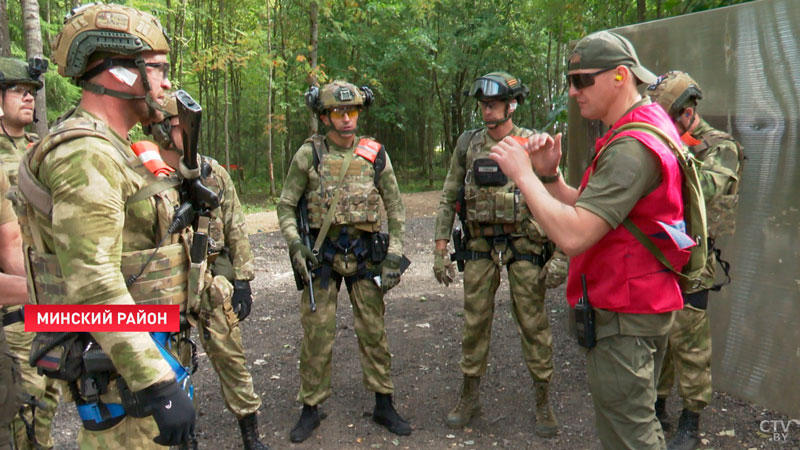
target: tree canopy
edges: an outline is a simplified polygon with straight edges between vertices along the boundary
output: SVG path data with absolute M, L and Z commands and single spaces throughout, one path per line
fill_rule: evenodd
M 475 102 L 464 94 L 474 77 L 500 69 L 519 77 L 530 89 L 530 95 L 514 115 L 515 123 L 532 128 L 551 131 L 563 129 L 566 112 L 565 57 L 569 42 L 594 31 L 734 4 L 743 0 L 512 0 L 505 2 L 472 0 L 346 0 L 316 2 L 291 0 L 132 0 L 124 3 L 158 15 L 171 39 L 171 79 L 176 87 L 186 89 L 204 106 L 201 151 L 225 163 L 238 165 L 250 191 L 271 197 L 277 196 L 293 153 L 309 135 L 309 114 L 302 95 L 314 79 L 322 84 L 338 77 L 371 88 L 377 97 L 373 107 L 359 120 L 360 129 L 383 143 L 391 155 L 402 184 L 416 182 L 431 185 L 440 178 L 461 131 L 481 125 Z M 80 91 L 51 70 L 47 75 L 48 118 L 52 120 L 78 100 Z M 49 40 L 60 30 L 64 15 L 77 3 L 72 0 L 39 0 L 45 56 L 50 56 Z M 7 13 L 11 54 L 24 56 L 20 2 L 9 0 Z M 318 33 L 316 44 L 310 34 L 314 25 Z

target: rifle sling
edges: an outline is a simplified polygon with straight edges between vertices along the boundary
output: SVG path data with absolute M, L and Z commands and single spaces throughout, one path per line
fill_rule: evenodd
M 313 250 L 312 250 L 314 254 L 318 254 L 321 247 L 330 227 L 339 201 L 342 184 L 354 154 L 354 151 L 347 154 L 342 164 L 338 181 L 334 197 L 328 210 L 316 239 Z

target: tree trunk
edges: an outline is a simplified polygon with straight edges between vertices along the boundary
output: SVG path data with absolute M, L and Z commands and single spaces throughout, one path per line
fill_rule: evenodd
M 0 0 L 0 57 L 11 57 L 11 48 L 7 4 L 7 0 Z
M 641 23 L 646 21 L 646 0 L 637 0 L 637 12 L 638 22 Z
M 311 70 L 309 76 L 309 85 L 318 86 L 318 82 L 316 74 L 318 42 L 318 6 L 317 2 L 313 1 L 310 4 L 310 10 L 309 14 L 310 22 L 310 56 L 309 61 Z M 317 134 L 318 130 L 318 125 L 316 117 L 313 111 L 310 111 L 309 126 L 310 134 Z
M 274 175 L 273 152 L 273 147 L 272 106 L 272 101 L 273 89 L 272 85 L 274 72 L 274 68 L 272 50 L 272 37 L 271 20 L 271 9 L 268 0 L 267 5 L 267 51 L 269 67 L 268 75 L 267 96 L 267 120 L 268 142 L 268 151 L 267 155 L 268 163 L 268 175 L 270 183 L 270 197 L 275 199 L 276 193 L 276 189 Z
M 20 0 L 23 20 L 23 32 L 27 58 L 32 58 L 34 57 L 43 58 L 43 49 L 38 0 Z M 35 102 L 38 121 L 33 126 L 35 132 L 41 136 L 46 135 L 48 130 L 45 89 L 41 89 L 37 92 Z M 44 83 L 44 76 L 40 79 Z
M 223 122 L 224 130 L 224 145 L 226 161 L 226 165 L 229 171 L 231 170 L 230 156 L 229 141 L 229 104 L 228 97 L 229 79 L 228 74 L 226 71 L 223 75 L 224 79 L 224 103 L 225 101 L 224 110 L 224 124 Z

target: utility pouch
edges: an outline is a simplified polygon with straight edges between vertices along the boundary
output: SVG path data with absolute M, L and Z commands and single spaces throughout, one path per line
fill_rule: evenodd
M 586 285 L 585 275 L 582 273 L 582 281 L 583 295 L 579 300 L 574 309 L 575 313 L 576 327 L 576 336 L 579 345 L 588 349 L 592 348 L 596 345 L 595 322 L 595 312 L 589 301 Z
M 89 333 L 65 332 L 37 332 L 32 344 L 29 359 L 30 366 L 37 368 L 39 374 L 52 378 L 69 382 L 73 382 L 79 379 L 82 373 L 83 353 L 89 341 Z
M 369 241 L 369 254 L 370 262 L 380 265 L 387 256 L 389 244 L 389 235 L 385 233 L 373 233 L 368 237 Z
M 96 342 L 90 341 L 87 348 L 83 353 L 82 359 L 86 374 L 110 373 L 116 372 L 116 369 L 111 359 Z
M 507 184 L 508 180 L 507 176 L 503 173 L 497 162 L 489 158 L 478 158 L 473 163 L 472 171 L 475 182 L 478 186 L 504 186 Z

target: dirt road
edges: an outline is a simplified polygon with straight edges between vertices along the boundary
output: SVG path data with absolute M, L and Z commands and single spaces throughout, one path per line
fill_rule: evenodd
M 431 274 L 433 216 L 439 193 L 424 193 L 405 196 L 408 219 L 406 253 L 413 262 L 399 286 L 387 295 L 386 325 L 391 352 L 396 408 L 414 425 L 413 435 L 401 438 L 372 423 L 369 417 L 375 397 L 363 388 L 351 308 L 345 292 L 340 294 L 336 341 L 333 357 L 333 395 L 321 407 L 329 414 L 311 438 L 301 444 L 290 444 L 287 437 L 301 410 L 295 399 L 299 384 L 297 373 L 299 348 L 302 335 L 298 317 L 298 296 L 284 243 L 278 232 L 261 232 L 251 236 L 257 269 L 253 315 L 241 324 L 250 368 L 263 403 L 259 416 L 262 436 L 274 449 L 410 449 L 487 448 L 600 449 L 594 429 L 592 399 L 588 392 L 583 353 L 565 329 L 567 310 L 563 287 L 548 292 L 546 303 L 553 333 L 555 371 L 552 397 L 561 428 L 558 436 L 546 441 L 533 435 L 533 386 L 523 362 L 516 326 L 511 315 L 508 285 L 504 280 L 497 295 L 488 374 L 481 383 L 483 414 L 464 430 L 452 431 L 445 426 L 445 416 L 456 401 L 461 378 L 459 366 L 462 318 L 462 276 L 447 289 L 437 284 Z M 703 449 L 800 448 L 800 433 L 792 428 L 786 442 L 775 442 L 758 428 L 762 420 L 789 420 L 784 416 L 718 392 L 702 417 Z M 201 347 L 200 368 L 194 379 L 199 402 L 197 429 L 201 447 L 216 450 L 242 448 L 235 417 L 225 409 L 217 379 Z M 57 420 L 57 448 L 76 448 L 74 443 L 78 426 L 73 405 L 61 406 Z M 680 406 L 675 393 L 668 406 L 676 423 Z

